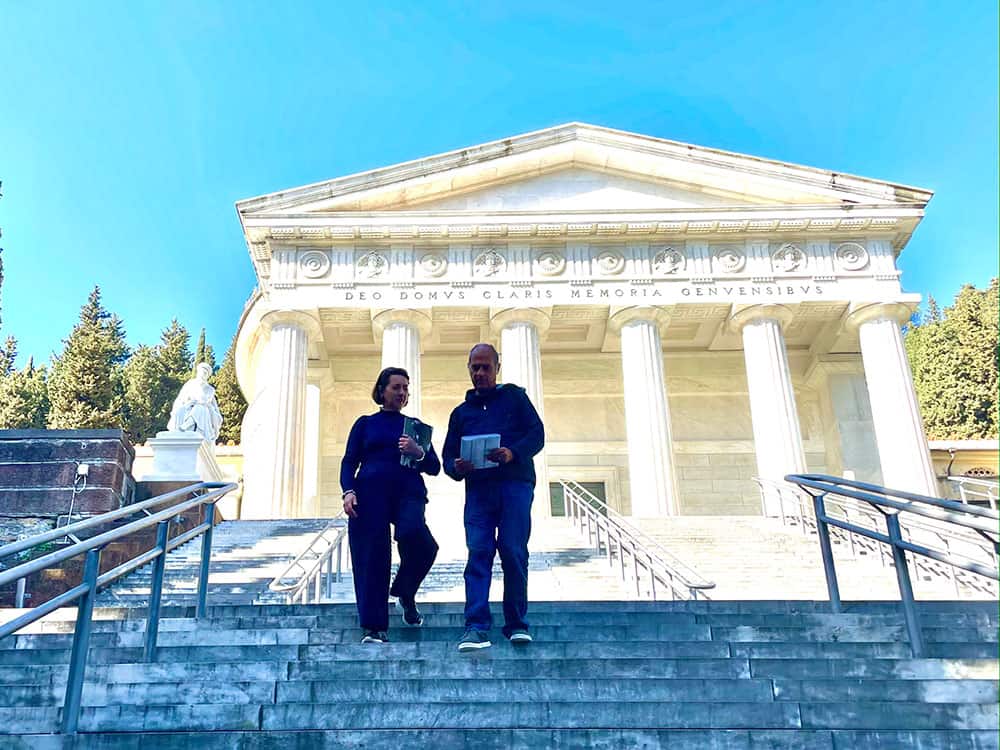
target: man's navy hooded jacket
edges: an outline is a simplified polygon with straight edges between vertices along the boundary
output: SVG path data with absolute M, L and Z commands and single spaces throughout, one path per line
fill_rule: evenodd
M 484 482 L 511 480 L 527 481 L 534 485 L 536 478 L 532 459 L 544 447 L 544 426 L 524 389 L 506 382 L 480 395 L 474 388 L 467 391 L 465 401 L 452 411 L 442 454 L 444 471 L 455 480 L 463 479 L 455 472 L 454 461 L 461 456 L 461 437 L 466 436 L 495 433 L 500 434 L 500 446 L 510 449 L 514 460 L 495 468 L 476 470 L 465 477 L 467 483 L 474 485 Z

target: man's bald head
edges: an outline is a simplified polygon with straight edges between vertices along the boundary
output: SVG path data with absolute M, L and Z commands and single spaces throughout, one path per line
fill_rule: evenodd
M 469 353 L 469 363 L 471 363 L 474 355 L 478 352 L 483 352 L 481 351 L 489 352 L 493 359 L 494 363 L 498 368 L 499 364 L 499 353 L 492 344 L 486 343 L 478 343 L 472 347 Z
M 469 351 L 468 368 L 472 383 L 476 391 L 481 393 L 496 388 L 496 381 L 499 368 L 499 355 L 495 347 L 487 343 L 478 343 Z

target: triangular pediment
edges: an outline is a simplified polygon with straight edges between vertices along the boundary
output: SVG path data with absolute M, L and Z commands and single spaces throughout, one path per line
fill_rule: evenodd
M 575 123 L 239 202 L 237 208 L 244 217 L 342 214 L 356 212 L 507 212 L 659 210 L 792 205 L 924 205 L 931 196 L 930 191 L 588 125 Z

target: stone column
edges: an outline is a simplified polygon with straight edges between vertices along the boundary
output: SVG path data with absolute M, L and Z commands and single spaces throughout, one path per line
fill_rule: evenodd
M 415 310 L 401 309 L 381 311 L 373 315 L 373 332 L 376 337 L 381 336 L 382 346 L 381 367 L 401 367 L 407 370 L 410 377 L 409 390 L 409 403 L 404 413 L 419 418 L 422 413 L 421 386 L 421 339 L 430 333 L 432 322 L 428 314 Z
M 627 437 L 629 456 L 631 514 L 637 518 L 679 514 L 679 496 L 673 462 L 672 436 L 664 372 L 660 329 L 669 322 L 665 311 L 652 307 L 629 307 L 613 313 L 609 321 L 610 330 L 620 333 Z
M 847 327 L 858 332 L 884 487 L 933 496 L 940 494 L 930 457 L 909 364 L 902 340 L 900 325 L 909 319 L 912 311 L 909 306 L 901 303 L 856 305 L 847 319 Z
M 540 350 L 540 341 L 550 326 L 550 317 L 547 311 L 535 308 L 491 310 L 491 328 L 499 335 L 502 364 L 499 376 L 500 382 L 509 382 L 524 388 L 535 409 L 544 422 L 544 410 Z M 536 501 L 533 506 L 535 516 L 548 517 L 551 513 L 546 463 L 544 449 L 534 458 L 536 474 Z
M 267 312 L 260 322 L 266 344 L 258 362 L 252 421 L 244 419 L 243 443 L 249 447 L 244 456 L 246 486 L 244 492 L 242 518 L 279 518 L 300 517 L 303 511 L 303 484 L 306 417 L 306 376 L 310 333 L 319 338 L 319 323 L 305 313 L 294 311 Z
M 793 317 L 793 311 L 781 305 L 756 305 L 737 310 L 729 320 L 730 327 L 742 334 L 758 476 L 763 479 L 779 482 L 788 474 L 805 472 L 806 467 L 800 427 L 783 334 L 783 329 Z M 779 498 L 776 492 L 770 492 L 765 488 L 763 498 L 765 515 L 776 516 L 780 514 Z

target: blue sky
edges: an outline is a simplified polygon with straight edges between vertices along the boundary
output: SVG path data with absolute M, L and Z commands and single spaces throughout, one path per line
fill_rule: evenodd
M 46 360 L 70 330 L 92 285 L 101 284 L 106 305 L 123 318 L 131 344 L 153 343 L 173 316 L 195 334 L 203 325 L 220 355 L 227 345 L 255 281 L 233 205 L 236 200 L 575 120 L 933 189 L 937 193 L 902 259 L 904 288 L 949 302 L 962 283 L 984 284 L 997 274 L 997 2 L 744 2 L 619 4 L 575 2 L 384 3 L 232 2 L 26 3 L 0 0 L 0 222 L 5 270 L 1 334 L 18 336 L 22 356 Z

